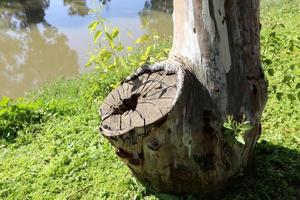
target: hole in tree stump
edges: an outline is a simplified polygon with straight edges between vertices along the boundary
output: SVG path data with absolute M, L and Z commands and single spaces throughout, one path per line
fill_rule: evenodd
M 138 102 L 138 97 L 141 95 L 139 94 L 133 94 L 130 98 L 126 99 L 123 100 L 123 103 L 116 108 L 114 108 L 113 115 L 117 115 L 115 114 L 121 115 L 125 113 L 127 111 L 134 111 L 136 109 Z

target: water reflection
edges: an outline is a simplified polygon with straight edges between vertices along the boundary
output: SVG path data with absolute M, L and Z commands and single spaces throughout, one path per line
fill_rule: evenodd
M 99 1 L 103 4 L 101 5 L 104 5 L 112 0 L 101 0 Z
M 154 10 L 167 13 L 170 14 L 173 12 L 173 0 L 146 0 L 144 6 L 144 10 Z M 103 4 L 101 5 L 106 5 L 108 3 L 112 1 L 110 0 L 98 0 Z
M 172 35 L 173 27 L 172 18 L 171 14 L 173 11 L 173 0 L 146 0 L 145 3 L 144 8 L 139 13 L 141 20 L 141 24 L 143 28 L 148 30 L 148 32 L 155 32 L 159 35 L 163 37 L 168 37 Z
M 147 0 L 145 3 L 145 10 L 151 10 L 163 12 L 170 14 L 173 12 L 173 0 Z
M 73 50 L 71 50 L 67 44 L 67 37 L 45 21 L 45 11 L 49 6 L 48 0 L 28 1 L 14 1 L 1 1 L 0 6 L 0 86 L 1 92 L 0 96 L 5 96 L 16 97 L 24 94 L 24 92 L 41 85 L 46 81 L 55 79 L 58 75 L 71 74 L 78 74 L 77 53 Z
M 64 0 L 64 5 L 69 7 L 68 10 L 68 14 L 72 16 L 74 15 L 85 16 L 89 13 L 89 8 L 88 8 L 86 0 Z
M 23 96 L 26 91 L 42 86 L 45 82 L 54 80 L 61 76 L 74 76 L 86 71 L 84 66 L 88 58 L 88 53 L 90 41 L 90 37 L 87 28 L 88 24 L 95 18 L 89 14 L 89 9 L 97 7 L 100 5 L 106 5 L 100 14 L 109 20 L 111 27 L 120 27 L 121 41 L 124 45 L 131 45 L 136 38 L 147 32 L 154 30 L 161 35 L 171 35 L 172 29 L 171 17 L 172 7 L 167 0 L 60 0 L 0 0 L 0 98 L 3 96 L 8 96 L 13 98 Z
M 44 21 L 45 13 L 45 8 L 46 10 L 49 6 L 49 0 L 38 0 L 33 3 L 32 1 L 26 0 L 13 0 L 11 1 L 7 0 L 4 0 L 0 1 L 0 25 L 4 27 L 13 29 L 20 28 L 24 28 L 31 24 L 35 23 L 39 23 Z

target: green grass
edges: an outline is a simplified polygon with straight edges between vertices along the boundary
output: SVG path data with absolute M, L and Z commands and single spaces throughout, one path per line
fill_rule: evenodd
M 69 80 L 62 79 L 38 91 L 33 92 L 22 101 L 0 103 L 0 199 L 7 199 L 153 199 L 181 199 L 183 198 L 164 194 L 151 193 L 134 179 L 127 167 L 115 156 L 114 150 L 104 138 L 100 136 L 98 129 L 99 122 L 98 111 L 99 105 L 114 84 L 121 80 L 129 71 L 118 74 L 108 74 L 109 79 L 99 80 L 97 74 L 90 74 Z M 234 180 L 234 184 L 228 188 L 228 192 L 223 199 L 300 199 L 300 102 L 299 94 L 300 56 L 300 10 L 297 1 L 278 0 L 276 1 L 263 1 L 262 16 L 262 56 L 267 77 L 269 81 L 269 100 L 263 116 L 263 132 L 256 149 L 255 165 L 241 176 Z M 186 199 L 197 199 L 189 195 Z

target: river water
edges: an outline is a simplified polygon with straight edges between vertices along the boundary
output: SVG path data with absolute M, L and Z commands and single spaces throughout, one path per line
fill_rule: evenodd
M 95 14 L 89 14 L 89 9 L 99 8 L 101 5 L 101 10 L 98 14 L 109 20 L 109 27 L 120 27 L 121 42 L 125 45 L 131 45 L 135 39 L 145 33 L 156 32 L 163 37 L 167 37 L 171 35 L 172 31 L 171 4 L 172 0 L 80 0 L 0 0 L 0 97 L 5 96 L 16 98 L 22 96 L 29 91 L 40 87 L 60 77 L 74 77 L 89 70 L 84 66 L 88 58 L 88 52 L 92 44 L 90 36 L 87 29 L 89 23 L 95 19 Z

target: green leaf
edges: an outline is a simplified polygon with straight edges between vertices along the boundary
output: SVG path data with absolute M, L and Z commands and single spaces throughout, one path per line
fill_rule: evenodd
M 292 94 L 287 94 L 288 99 L 292 101 L 296 100 L 296 97 Z
M 109 45 L 112 50 L 116 50 L 116 47 L 113 40 L 109 40 Z
M 285 75 L 282 81 L 282 82 L 286 84 L 290 83 L 290 82 L 292 78 L 290 75 Z
M 96 43 L 98 39 L 102 34 L 102 31 L 99 30 L 95 32 L 97 33 L 94 34 L 94 40 L 93 38 L 94 43 Z
M 283 94 L 282 92 L 278 92 L 277 94 L 276 92 L 276 97 L 279 101 L 280 99 L 281 101 Z
M 121 45 L 118 45 L 116 48 L 116 50 L 120 52 L 121 51 L 125 48 Z
M 108 31 L 105 31 L 106 38 L 104 38 L 110 42 L 114 40 L 113 39 Z
M 89 59 L 85 65 L 85 67 L 89 67 L 94 63 L 90 60 Z
M 272 32 L 269 34 L 271 37 L 275 37 L 276 36 L 276 32 Z
M 269 75 L 272 76 L 274 75 L 274 70 L 275 69 L 271 68 L 267 70 Z
M 126 67 L 127 67 L 127 65 L 124 59 L 125 58 L 120 57 L 119 62 L 120 60 L 121 66 Z
M 150 46 L 148 46 L 145 51 L 144 56 L 148 57 L 151 51 L 152 47 Z
M 3 96 L 0 102 L 0 107 L 7 107 L 8 105 L 12 100 L 9 98 L 5 96 Z
M 237 141 L 243 144 L 245 144 L 245 141 L 243 135 L 239 134 L 235 137 Z
M 140 56 L 141 61 L 143 61 L 143 63 L 148 60 L 149 56 L 145 55 L 141 55 L 143 56 Z
M 242 123 L 242 127 L 241 125 L 240 130 L 244 133 L 245 133 L 251 130 L 253 127 L 253 126 L 249 124 L 251 123 L 247 121 L 246 123 L 245 121 L 243 125 Z
M 119 30 L 120 29 L 117 28 L 113 29 L 113 30 L 111 34 L 112 39 L 116 38 L 119 34 Z
M 128 51 L 132 51 L 133 49 L 133 47 L 129 46 L 126 47 Z
M 151 37 L 149 36 L 151 35 L 145 34 L 144 35 L 137 39 L 135 42 L 137 44 L 145 43 L 147 41 L 149 41 L 147 40 Z
M 91 32 L 95 30 L 99 24 L 101 22 L 97 21 L 94 21 L 90 23 L 88 27 L 88 28 Z
M 267 65 L 268 65 L 272 64 L 272 60 L 268 59 L 264 59 L 266 60 L 263 60 L 263 63 Z
M 292 70 L 294 70 L 296 66 L 293 64 L 290 66 L 291 71 Z
M 102 49 L 102 50 L 99 55 L 101 59 L 102 61 L 103 59 L 103 61 L 111 58 L 113 54 L 112 52 L 105 49 Z

